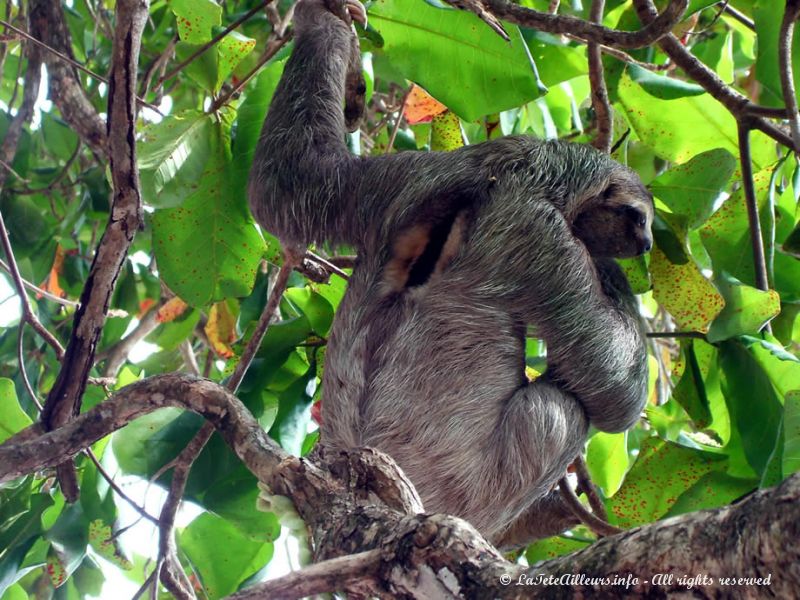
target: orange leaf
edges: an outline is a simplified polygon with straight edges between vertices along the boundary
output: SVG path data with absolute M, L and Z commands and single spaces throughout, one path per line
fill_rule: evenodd
M 47 278 L 42 284 L 43 289 L 56 296 L 61 298 L 66 297 L 66 293 L 60 286 L 58 278 L 63 269 L 63 263 L 65 254 L 61 244 L 57 245 L 53 264 Z M 41 294 L 37 294 L 37 298 L 41 298 Z
M 215 352 L 222 358 L 230 358 L 235 355 L 229 344 L 236 340 L 235 317 L 231 312 L 226 302 L 223 301 L 215 304 L 210 308 L 208 321 L 205 327 L 205 332 Z
M 424 89 L 414 84 L 406 100 L 404 111 L 404 115 L 407 122 L 412 125 L 431 121 L 437 115 L 447 110 L 447 107 L 428 94 Z
M 188 306 L 183 300 L 176 296 L 167 301 L 159 310 L 156 318 L 158 322 L 163 323 L 171 322 L 182 314 L 183 314 Z

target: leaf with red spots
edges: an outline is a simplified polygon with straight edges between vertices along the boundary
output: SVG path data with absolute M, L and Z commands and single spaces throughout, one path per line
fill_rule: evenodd
M 431 150 L 436 151 L 451 151 L 463 146 L 464 142 L 459 119 L 453 112 L 448 110 L 434 117 L 432 121 L 431 138 Z
M 256 229 L 246 204 L 243 191 L 233 180 L 235 169 L 230 157 L 227 125 L 218 121 L 210 129 L 210 135 L 206 142 L 209 146 L 209 158 L 201 175 L 193 183 L 183 185 L 184 202 L 178 207 L 154 211 L 153 216 L 153 243 L 160 275 L 170 289 L 192 306 L 201 306 L 225 298 L 245 296 L 251 291 L 264 247 L 264 240 Z
M 743 192 L 740 188 L 724 202 L 700 231 L 702 241 L 710 256 L 716 272 L 726 272 L 747 285 L 755 286 L 753 252 L 747 208 Z M 777 200 L 774 213 L 769 200 L 773 169 L 765 169 L 755 174 L 754 181 L 760 220 L 764 225 L 764 230 L 768 233 L 767 225 L 775 222 L 775 239 L 784 239 L 788 236 L 796 221 L 795 214 L 796 203 L 789 187 Z M 773 263 L 774 280 L 770 284 L 782 295 L 797 297 L 800 293 L 800 261 L 780 252 L 774 252 Z M 770 237 L 765 235 L 765 250 L 768 257 L 772 254 Z
M 101 520 L 94 520 L 89 525 L 89 541 L 92 547 L 101 556 L 124 570 L 133 570 L 133 563 L 126 557 L 117 539 L 113 534 L 112 529 L 109 525 L 104 524 Z
M 650 269 L 653 280 L 653 293 L 655 298 L 673 317 L 681 330 L 706 332 L 711 321 L 718 315 L 725 305 L 724 299 L 712 284 L 706 279 L 692 260 L 682 265 L 671 263 L 660 249 L 656 248 L 651 254 Z
M 712 471 L 722 470 L 728 465 L 723 456 L 690 448 L 655 438 L 648 438 L 643 442 L 636 461 L 627 476 L 621 488 L 608 503 L 613 521 L 621 527 L 628 528 L 654 521 L 666 514 L 684 492 L 691 487 L 702 477 Z
M 714 149 L 695 156 L 687 163 L 673 167 L 661 175 L 648 186 L 652 193 L 669 208 L 672 213 L 686 217 L 689 228 L 695 228 L 703 224 L 712 212 L 714 203 L 725 188 L 736 166 L 735 158 L 727 150 Z
M 733 116 L 708 94 L 666 100 L 650 95 L 625 72 L 620 79 L 618 90 L 620 101 L 630 122 L 641 141 L 651 148 L 662 158 L 678 163 L 684 163 L 694 156 L 706 151 L 721 148 L 735 156 L 739 157 L 737 125 Z M 774 143 L 764 134 L 754 131 L 751 135 L 751 151 L 754 164 L 761 168 L 774 162 Z
M 212 39 L 212 28 L 221 24 L 222 7 L 213 0 L 172 0 L 169 5 L 176 17 L 180 39 L 191 44 L 202 44 Z
M 408 123 L 412 125 L 431 121 L 435 116 L 447 111 L 447 107 L 443 104 L 434 98 L 418 85 L 414 84 L 406 100 L 403 112 L 403 115 Z
M 158 309 L 158 313 L 156 319 L 158 323 L 167 323 L 174 320 L 184 313 L 188 306 L 183 300 L 178 297 L 173 297 L 165 303 L 162 307 Z
M 57 588 L 64 584 L 67 578 L 67 570 L 62 559 L 58 555 L 52 544 L 48 553 L 45 566 L 45 570 L 50 581 L 53 587 Z
M 234 31 L 232 31 L 219 41 L 217 45 L 218 63 L 216 90 L 218 90 L 241 61 L 252 51 L 256 44 L 256 40 L 245 36 Z

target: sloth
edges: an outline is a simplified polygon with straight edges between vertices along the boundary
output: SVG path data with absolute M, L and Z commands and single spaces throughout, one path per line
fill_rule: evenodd
M 323 378 L 321 442 L 327 449 L 374 447 L 391 455 L 415 485 L 428 511 L 449 513 L 466 519 L 497 546 L 512 546 L 557 533 L 574 520 L 552 488 L 583 448 L 589 424 L 604 432 L 621 432 L 635 424 L 645 404 L 647 385 L 646 347 L 635 299 L 615 258 L 637 256 L 651 249 L 652 197 L 634 172 L 587 146 L 515 135 L 447 152 L 408 152 L 372 157 L 353 156 L 346 147 L 346 128 L 354 126 L 365 94 L 350 18 L 365 21 L 364 8 L 355 0 L 299 0 L 294 17 L 294 47 L 270 107 L 254 157 L 248 188 L 250 206 L 257 223 L 278 237 L 288 255 L 301 256 L 308 244 L 346 244 L 357 249 L 358 258 L 330 333 Z M 546 342 L 548 371 L 532 382 L 525 375 L 525 336 L 529 326 Z

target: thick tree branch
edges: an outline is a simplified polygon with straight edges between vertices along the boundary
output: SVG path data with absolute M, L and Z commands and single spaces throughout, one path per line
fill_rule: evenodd
M 209 419 L 247 467 L 276 493 L 290 496 L 302 516 L 312 528 L 319 560 L 380 549 L 381 559 L 378 570 L 346 585 L 344 590 L 382 597 L 441 597 L 552 598 L 553 591 L 560 588 L 565 595 L 608 596 L 655 594 L 661 596 L 688 591 L 677 580 L 683 574 L 709 574 L 714 582 L 691 589 L 694 598 L 720 598 L 735 594 L 757 596 L 761 590 L 776 597 L 793 597 L 800 574 L 800 475 L 795 475 L 774 489 L 760 491 L 731 506 L 680 516 L 603 539 L 581 551 L 526 568 L 507 562 L 463 520 L 443 515 L 408 514 L 422 510 L 412 490 L 394 464 L 375 451 L 317 455 L 318 464 L 289 456 L 272 442 L 244 406 L 229 392 L 213 382 L 182 374 L 168 374 L 136 382 L 58 430 L 46 433 L 36 424 L 0 445 L 0 482 L 55 465 L 137 417 L 165 406 L 185 407 Z M 730 587 L 719 582 L 720 577 L 771 577 L 770 587 Z M 573 580 L 557 588 L 527 583 L 573 575 Z M 630 587 L 610 587 L 608 582 L 592 579 L 617 577 Z M 664 572 L 676 574 L 673 583 L 658 582 L 653 576 Z M 299 591 L 282 597 L 300 597 Z M 318 578 L 317 592 L 324 587 Z
M 355 580 L 360 581 L 376 576 L 381 562 L 381 553 L 378 549 L 332 559 L 312 565 L 279 578 L 251 587 L 229 596 L 229 600 L 259 600 L 265 598 L 301 598 L 335 591 Z
M 74 66 L 61 59 L 59 55 L 63 55 L 73 62 L 72 45 L 61 2 L 53 2 L 49 0 L 30 0 L 30 34 L 48 47 L 58 52 L 58 55 L 48 51 L 43 57 L 47 65 L 49 80 L 49 97 L 58 107 L 62 117 L 96 155 L 106 157 L 108 153 L 104 123 L 86 95 Z
M 96 346 L 99 340 L 117 278 L 135 234 L 141 223 L 141 203 L 136 155 L 135 129 L 136 119 L 135 88 L 141 35 L 147 18 L 149 4 L 147 0 L 119 0 L 117 4 L 117 19 L 112 54 L 112 72 L 109 80 L 108 125 L 107 138 L 113 191 L 113 198 L 109 222 L 98 247 L 74 319 L 72 332 L 57 379 L 48 395 L 42 416 L 46 428 L 53 429 L 63 425 L 79 412 L 80 404 L 95 357 Z M 77 483 L 69 465 L 59 472 L 64 494 L 71 502 L 78 498 Z M 52 3 L 34 0 L 41 23 L 47 24 L 53 9 Z M 59 63 L 62 70 L 56 80 L 66 81 L 63 64 Z M 58 40 L 67 34 L 65 29 Z M 49 23 L 55 28 L 59 23 Z

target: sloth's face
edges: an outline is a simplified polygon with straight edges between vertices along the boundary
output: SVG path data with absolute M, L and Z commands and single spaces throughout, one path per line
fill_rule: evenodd
M 645 188 L 636 175 L 626 169 L 611 177 L 607 185 L 573 221 L 572 228 L 574 235 L 583 242 L 592 257 L 630 258 L 646 253 L 651 249 L 653 240 L 651 230 L 653 215 L 653 205 L 652 196 Z

